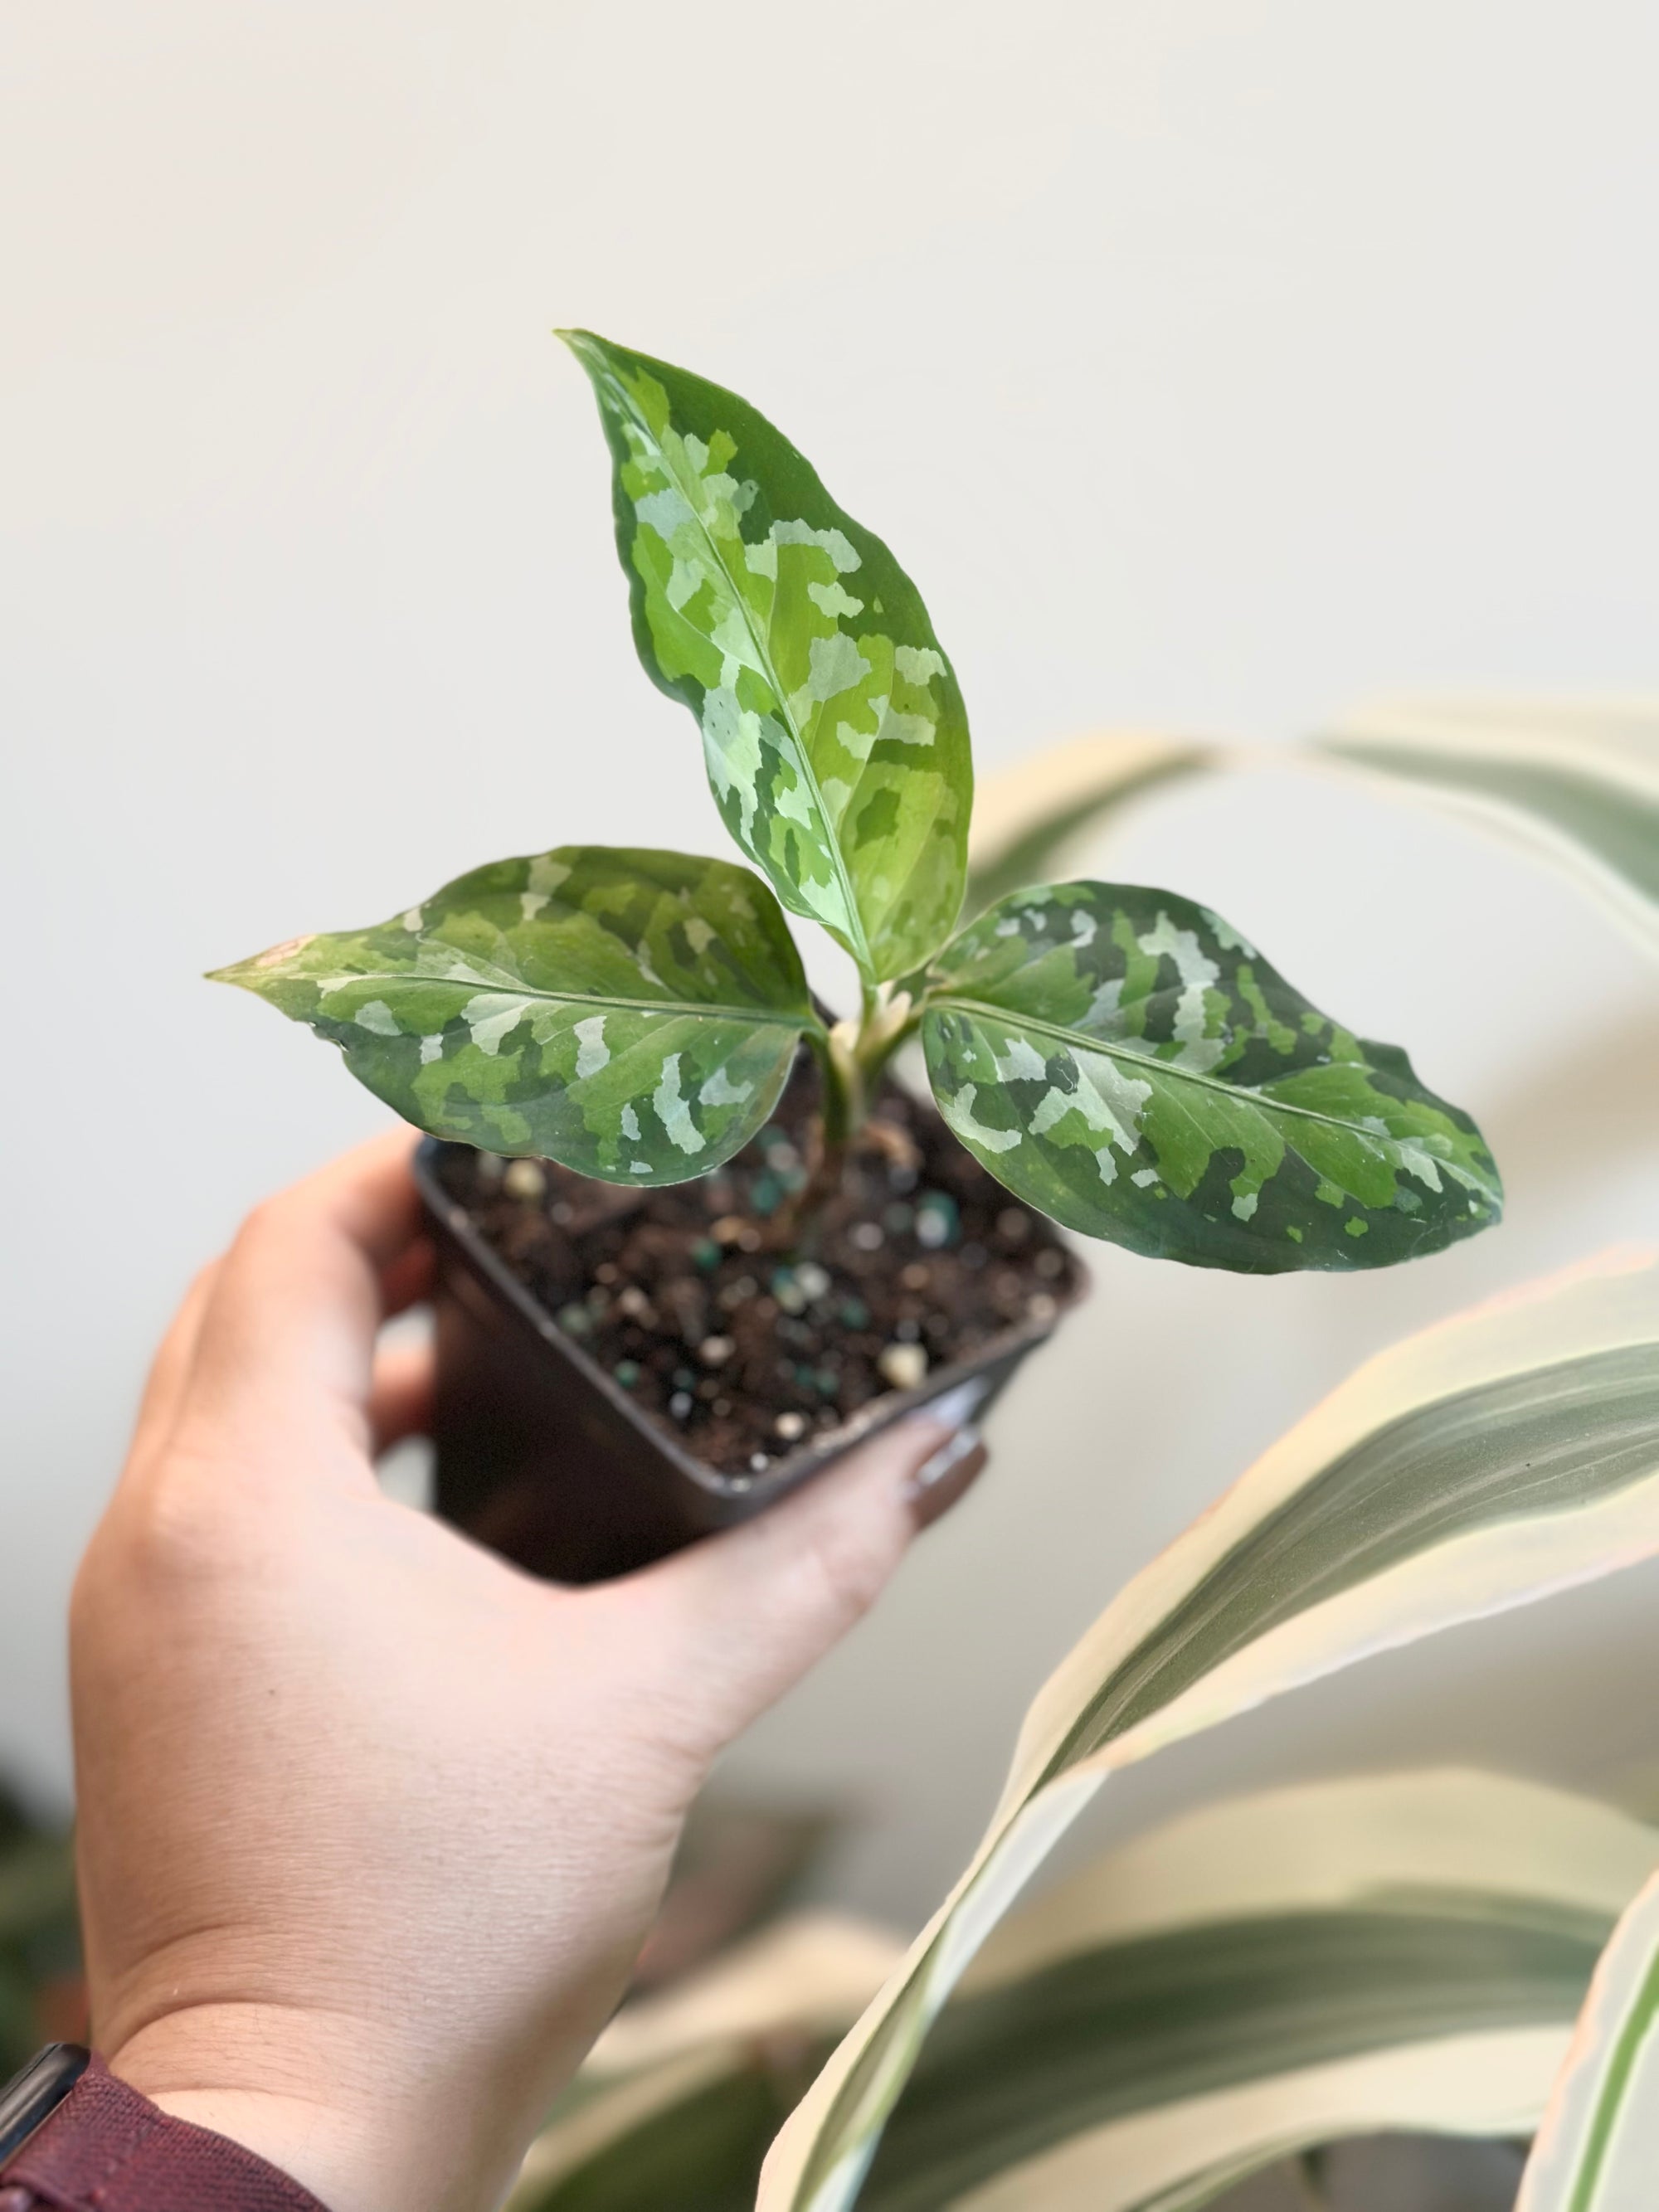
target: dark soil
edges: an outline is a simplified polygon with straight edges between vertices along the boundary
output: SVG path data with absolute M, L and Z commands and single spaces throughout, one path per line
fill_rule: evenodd
M 590 1182 L 548 1163 L 506 1160 L 455 1145 L 443 1147 L 438 1176 L 501 1257 L 575 1342 L 702 1462 L 730 1476 L 758 1472 L 837 1427 L 873 1397 L 919 1386 L 929 1371 L 971 1358 L 1013 1328 L 1050 1321 L 1082 1288 L 1083 1272 L 1048 1221 L 1015 1200 L 951 1137 L 935 1110 L 889 1085 L 836 1192 L 812 1221 L 790 1228 L 792 1205 L 805 1184 L 815 1083 L 804 1066 L 787 1090 L 775 1121 L 722 1170 L 703 1179 L 647 1192 Z

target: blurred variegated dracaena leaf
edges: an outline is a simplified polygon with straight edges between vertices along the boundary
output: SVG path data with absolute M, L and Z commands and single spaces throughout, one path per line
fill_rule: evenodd
M 0 2072 L 21 2067 L 43 2039 L 42 2003 L 69 1999 L 80 1968 L 73 1852 L 69 1835 L 38 1830 L 0 1783 Z
M 973 772 L 961 693 L 917 592 L 884 544 L 836 506 L 805 458 L 750 404 L 719 386 L 583 331 L 562 333 L 592 379 L 613 459 L 618 550 L 630 581 L 636 647 L 648 674 L 698 717 L 713 792 L 732 836 L 769 875 L 787 907 L 829 927 L 874 980 L 901 975 L 935 951 L 956 922 L 963 890 Z
M 930 973 L 923 1036 L 931 1081 L 946 1121 L 967 1147 L 1018 1195 L 1072 1228 L 1152 1255 L 1251 1273 L 1379 1267 L 1437 1250 L 1495 1222 L 1503 1205 L 1499 1176 L 1474 1122 L 1421 1085 L 1401 1050 L 1359 1040 L 1312 1007 L 1235 931 L 1208 910 L 1169 892 L 1082 881 L 1012 893 L 941 953 Z
M 568 847 L 474 870 L 392 921 L 363 931 L 302 937 L 215 975 L 257 994 L 341 1048 L 351 1073 L 405 1118 L 428 1132 L 498 1152 L 544 1155 L 590 1176 L 648 1187 L 701 1176 L 737 1151 L 764 1122 L 784 1084 L 800 1036 L 817 1027 L 797 951 L 775 901 L 761 880 L 733 864 L 655 851 Z
M 1659 951 L 1659 702 L 1477 700 L 1386 702 L 1348 717 L 1318 738 L 1314 752 L 1491 828 L 1545 859 L 1590 892 L 1652 951 Z
M 1226 763 L 1224 750 L 1213 743 L 1148 732 L 1114 732 L 1087 737 L 1051 749 L 981 781 L 975 797 L 969 847 L 969 912 L 975 915 L 1012 890 L 1050 879 L 1118 807 L 1169 782 Z
M 1297 2149 L 1354 2133 L 1397 2130 L 1523 2134 L 1540 2115 L 1601 1944 L 1659 1854 L 1655 1831 L 1591 1800 L 1492 1775 L 1443 1769 L 1282 1788 L 1201 1809 L 1137 1838 L 1008 1919 L 953 1996 L 899 2104 L 862 2196 L 863 2212 L 1137 2212 L 1188 2203 Z M 787 2109 L 790 2066 L 830 2026 L 883 1954 L 864 1929 L 817 1922 L 779 1933 L 684 1985 L 676 2001 L 625 2008 L 531 2157 L 511 2212 L 648 2212 L 670 2201 L 716 2212 L 747 2212 L 769 2134 Z
M 1647 2212 L 1659 2198 L 1659 1876 L 1629 1906 L 1599 1963 L 1577 2031 L 1523 2177 L 1516 2212 Z
M 1435 1328 L 1370 1361 L 1288 1435 L 1121 1593 L 1052 1677 L 1028 1714 L 1002 1798 L 969 1869 L 783 2130 L 767 2163 L 759 2212 L 838 2212 L 853 2203 L 933 2020 L 1018 1891 L 1110 1772 L 1370 1654 L 1522 1603 L 1659 1553 L 1659 1267 L 1629 1257 L 1575 1273 Z
M 607 2028 L 532 2148 L 507 2212 L 658 2212 L 671 2205 L 708 2212 L 749 2212 L 765 2148 L 838 2036 L 857 2016 L 904 1953 L 902 1937 L 851 1917 L 817 1911 L 795 1914 L 741 1943 L 669 1990 L 632 1999 Z

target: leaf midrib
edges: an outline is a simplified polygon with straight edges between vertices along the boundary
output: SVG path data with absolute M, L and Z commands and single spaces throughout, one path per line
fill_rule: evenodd
M 860 966 L 874 977 L 874 965 L 862 915 L 840 844 L 830 823 L 827 807 L 802 735 L 793 717 L 787 694 L 768 647 L 757 632 L 748 601 L 712 533 L 708 530 L 683 479 L 677 475 L 665 447 L 622 381 L 607 366 L 607 376 L 634 422 L 659 455 L 665 472 L 676 483 L 714 561 L 728 580 L 745 629 L 762 664 L 781 720 L 793 742 L 798 764 L 823 829 L 830 857 L 836 876 L 856 943 L 853 951 Z
M 517 982 L 501 983 L 451 976 L 428 975 L 405 970 L 347 972 L 331 979 L 309 978 L 325 993 L 358 984 L 381 986 L 449 986 L 474 994 L 539 1000 L 550 1004 L 590 1006 L 601 1011 L 690 1016 L 697 1018 L 724 1019 L 758 1025 L 787 1026 L 800 1030 L 819 1029 L 817 1019 L 808 1009 L 794 1012 L 709 1003 L 650 999 L 629 1000 L 611 994 L 556 991 Z
M 1057 1023 L 1011 1011 L 951 993 L 944 993 L 928 997 L 928 1010 L 948 1006 L 982 1019 L 988 1018 L 1008 1027 L 1054 1039 L 1069 1048 L 1099 1053 L 1127 1066 L 1152 1071 L 1237 1102 L 1251 1102 L 1262 1112 L 1306 1119 L 1377 1144 L 1396 1144 L 1402 1140 L 1367 1130 L 1355 1121 L 1317 1109 L 1267 1097 L 1250 1085 L 1225 1083 L 1215 1078 Z M 1455 1171 L 1455 1164 L 1435 1154 L 1437 1164 Z

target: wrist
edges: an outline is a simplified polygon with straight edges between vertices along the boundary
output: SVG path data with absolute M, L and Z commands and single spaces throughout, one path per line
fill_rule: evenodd
M 302 2018 L 283 2008 L 204 2005 L 158 2019 L 121 2042 L 105 2059 L 109 2073 L 171 2116 L 225 2137 L 294 2179 L 331 2212 L 435 2212 L 447 2202 L 422 2191 L 420 2176 L 407 2172 L 409 2146 L 382 2069 L 360 2044 L 349 2052 L 341 2049 L 344 2024 Z
M 520 2080 L 510 2062 L 469 2070 L 410 2042 L 388 2042 L 351 2015 L 245 2002 L 200 2003 L 155 2020 L 120 2041 L 105 2060 L 109 2071 L 171 2116 L 225 2136 L 295 2179 L 331 2212 L 489 2212 L 512 2185 L 519 2160 L 553 2092 L 544 2080 Z

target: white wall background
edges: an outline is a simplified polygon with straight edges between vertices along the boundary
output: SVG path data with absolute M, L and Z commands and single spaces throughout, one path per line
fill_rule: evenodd
M 304 928 L 368 921 L 480 860 L 580 836 L 720 848 L 690 721 L 637 673 L 609 538 L 606 463 L 583 379 L 548 330 L 584 322 L 738 386 L 788 429 L 918 576 L 966 686 L 982 765 L 1102 722 L 1213 726 L 1273 740 L 1379 687 L 1650 687 L 1656 586 L 1659 15 L 1639 0 L 1401 0 L 1387 9 L 1317 0 L 708 1 L 698 5 L 414 0 L 15 0 L 0 9 L 0 884 L 7 950 L 0 1407 L 0 1759 L 49 1797 L 67 1790 L 62 1620 L 72 1563 L 112 1478 L 146 1353 L 185 1278 L 258 1194 L 376 1126 L 381 1109 L 267 1009 L 198 983 L 199 970 Z M 845 1897 L 913 1915 L 952 1874 L 994 1791 L 1018 1714 L 1042 1673 L 1124 1577 L 1367 1349 L 1484 1291 L 1659 1223 L 1655 977 L 1600 917 L 1505 851 L 1405 811 L 1279 774 L 1177 791 L 1134 816 L 1103 866 L 1202 895 L 1356 1029 L 1406 1041 L 1430 1080 L 1480 1115 L 1510 1175 L 1510 1223 L 1458 1254 L 1377 1279 L 1239 1281 L 1101 1254 L 1095 1303 L 1000 1417 L 995 1477 L 920 1550 L 880 1613 L 732 1762 L 744 1783 L 858 1802 L 869 1816 L 835 1876 Z M 1174 1754 L 1120 1788 L 1117 1823 L 1248 1775 L 1455 1753 L 1640 1794 L 1659 1776 L 1653 1574 L 1392 1658 Z

